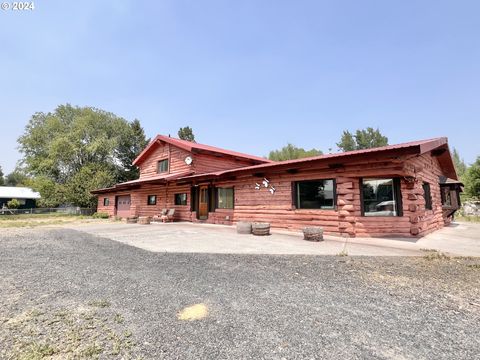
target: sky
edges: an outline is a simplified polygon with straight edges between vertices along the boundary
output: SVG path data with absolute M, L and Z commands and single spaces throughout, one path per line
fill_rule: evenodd
M 467 163 L 474 162 L 480 150 L 480 1 L 468 1 L 296 0 L 243 0 L 71 1 L 37 0 L 32 11 L 0 10 L 0 165 L 6 173 L 12 171 L 20 157 L 16 142 L 34 112 L 48 112 L 65 103 L 101 108 L 129 120 L 139 118 L 149 138 L 159 133 L 175 136 L 180 126 L 192 126 L 198 142 L 262 156 L 289 143 L 306 148 L 336 151 L 336 143 L 345 129 L 352 131 L 370 126 L 382 130 L 391 144 L 448 135 L 450 146 L 456 148 Z

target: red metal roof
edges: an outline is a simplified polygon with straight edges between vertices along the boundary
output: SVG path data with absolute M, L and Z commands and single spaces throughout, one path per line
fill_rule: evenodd
M 159 141 L 165 142 L 189 152 L 199 151 L 203 151 L 212 153 L 228 155 L 234 157 L 247 160 L 258 163 L 271 163 L 272 161 L 268 159 L 256 156 L 233 151 L 220 148 L 208 145 L 196 143 L 162 135 L 157 135 L 150 143 L 140 154 L 133 162 L 133 165 L 137 165 L 144 160 L 144 159 L 152 149 L 153 147 L 157 145 Z
M 448 145 L 448 140 L 445 136 L 444 137 L 436 138 L 409 142 L 398 144 L 366 149 L 344 152 L 328 154 L 298 159 L 282 161 L 232 169 L 209 173 L 192 175 L 187 177 L 189 179 L 199 178 L 205 176 L 218 176 L 237 172 L 263 170 L 288 165 L 302 164 L 316 161 L 341 159 L 346 157 L 370 154 L 378 154 L 395 150 L 409 149 L 410 148 L 414 149 L 416 153 L 423 154 L 440 147 L 444 145 Z M 453 169 L 453 161 L 451 166 Z
M 118 184 L 111 188 L 95 190 L 91 193 L 98 193 L 113 190 L 134 184 L 161 181 L 183 180 L 210 179 L 225 175 L 231 175 L 242 172 L 252 172 L 264 170 L 269 170 L 273 168 L 316 162 L 341 160 L 345 158 L 366 155 L 379 155 L 392 153 L 396 150 L 408 150 L 410 154 L 420 155 L 436 149 L 442 148 L 446 150 L 444 154 L 439 157 L 441 161 L 442 166 L 446 168 L 446 174 L 455 179 L 457 178 L 453 162 L 448 151 L 448 141 L 446 137 L 440 137 L 431 139 L 415 141 L 380 147 L 337 153 L 328 154 L 299 159 L 274 162 L 260 158 L 264 163 L 256 165 L 208 173 L 194 174 L 191 172 L 154 177 L 146 179 L 140 179 Z M 182 145 L 185 150 L 189 151 L 194 148 L 205 149 L 218 149 L 204 145 L 192 143 L 186 141 L 160 136 L 158 136 L 149 146 L 154 142 L 159 140 L 164 141 L 165 137 L 171 143 L 176 146 Z M 231 154 L 240 154 L 225 150 L 219 149 Z M 136 161 L 140 158 L 141 154 Z

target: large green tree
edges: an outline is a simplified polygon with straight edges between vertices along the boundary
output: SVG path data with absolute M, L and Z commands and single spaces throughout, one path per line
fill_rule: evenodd
M 322 151 L 316 149 L 306 150 L 289 143 L 287 145 L 278 150 L 274 150 L 270 151 L 268 158 L 274 161 L 279 161 L 295 159 L 303 158 L 312 156 L 321 155 Z
M 192 142 L 195 142 L 195 136 L 193 132 L 193 129 L 188 126 L 184 127 L 181 127 L 178 131 L 178 136 L 180 139 Z
M 20 168 L 17 168 L 14 170 L 5 177 L 5 185 L 8 186 L 14 186 L 12 187 L 19 186 L 26 186 L 28 182 L 28 178 Z
M 456 148 L 453 148 L 452 157 L 455 167 L 457 174 L 460 177 L 458 178 L 462 178 L 465 173 L 467 169 L 467 166 L 463 159 L 460 156 Z
M 466 197 L 480 199 L 480 155 L 473 164 L 469 166 L 464 175 L 463 179 L 465 186 L 465 193 Z
M 3 186 L 5 183 L 4 176 L 1 166 L 0 167 L 0 186 Z
M 22 166 L 28 176 L 34 178 L 30 182 L 31 186 L 40 191 L 44 205 L 55 206 L 64 203 L 85 206 L 94 203 L 94 197 L 89 194 L 90 190 L 99 187 L 109 186 L 117 182 L 134 179 L 139 175 L 132 167 L 131 162 L 148 142 L 138 120 L 130 122 L 109 112 L 89 107 L 77 107 L 68 104 L 58 106 L 52 113 L 37 113 L 33 115 L 26 127 L 23 135 L 18 139 L 20 151 L 23 153 Z
M 345 151 L 349 151 L 365 149 L 383 146 L 388 145 L 388 138 L 382 134 L 378 128 L 374 129 L 371 127 L 367 127 L 366 129 L 362 129 L 356 130 L 354 134 L 347 130 L 343 131 L 340 141 L 336 144 L 340 150 Z

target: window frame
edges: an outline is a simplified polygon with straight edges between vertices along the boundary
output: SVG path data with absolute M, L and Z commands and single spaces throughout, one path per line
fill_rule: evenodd
M 157 204 L 157 195 L 148 195 L 147 198 L 147 205 L 149 206 L 153 206 Z M 154 200 L 153 202 L 149 201 L 151 200 L 152 197 Z
M 430 183 L 426 182 L 423 182 L 422 186 L 424 193 L 423 195 L 425 200 L 425 210 L 433 210 L 433 206 L 431 192 L 431 188 Z M 428 188 L 428 193 L 427 191 Z
M 216 187 L 215 190 L 215 208 L 218 209 L 229 210 L 233 210 L 235 207 L 235 190 L 233 186 L 231 187 Z M 219 201 L 221 190 L 232 190 L 231 194 L 232 196 L 232 207 L 220 207 Z
M 362 217 L 373 218 L 388 218 L 403 217 L 403 203 L 402 198 L 400 178 L 396 177 L 367 177 L 365 178 L 360 178 L 359 183 L 361 214 Z M 395 199 L 395 207 L 396 215 L 388 216 L 390 215 L 365 215 L 364 197 L 363 190 L 363 182 L 365 179 L 374 180 L 384 180 L 391 179 L 393 182 L 393 195 Z
M 157 161 L 157 174 L 166 173 L 170 172 L 169 171 L 169 160 L 168 158 L 164 158 Z M 160 164 L 162 163 L 166 163 L 166 170 L 161 171 L 160 168 Z
M 188 204 L 188 195 L 185 191 L 185 193 L 175 193 L 174 196 L 174 205 L 177 206 L 187 206 Z M 181 196 L 183 195 L 185 196 L 185 200 L 184 203 L 177 203 L 177 196 Z
M 330 210 L 337 211 L 337 187 L 336 178 L 324 178 L 322 179 L 318 179 L 300 180 L 292 182 L 292 201 L 295 209 L 302 210 L 315 210 L 332 211 Z M 333 184 L 333 203 L 332 207 L 308 208 L 300 207 L 299 190 L 299 183 L 317 182 L 322 181 L 327 181 L 331 180 Z
M 104 197 L 103 200 L 103 206 L 109 206 L 110 204 L 110 199 L 108 197 Z

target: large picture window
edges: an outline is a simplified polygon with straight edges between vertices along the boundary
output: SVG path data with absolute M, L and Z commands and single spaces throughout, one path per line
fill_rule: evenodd
M 175 205 L 187 205 L 187 194 L 185 193 L 178 193 L 180 194 L 175 194 L 175 196 L 174 201 Z
M 169 172 L 168 171 L 168 159 L 166 159 L 158 161 L 157 166 L 157 173 Z
M 295 183 L 296 196 L 295 203 L 296 207 L 300 209 L 334 209 L 336 204 L 335 193 L 335 181 L 332 179 L 324 179 L 326 180 L 303 181 Z
M 222 209 L 233 209 L 234 207 L 234 189 L 232 188 L 217 188 L 217 208 Z
M 362 210 L 364 216 L 401 216 L 401 201 L 400 188 L 398 179 L 389 178 L 389 179 L 376 178 L 362 179 Z

